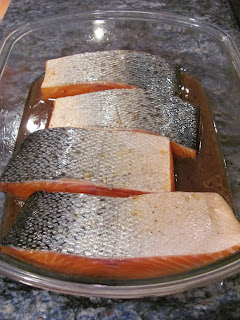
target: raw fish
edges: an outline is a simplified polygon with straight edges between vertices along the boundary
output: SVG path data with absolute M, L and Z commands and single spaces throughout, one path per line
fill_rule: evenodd
M 139 129 L 166 136 L 171 139 L 172 143 L 174 142 L 192 150 L 192 154 L 198 152 L 199 142 L 199 136 L 200 114 L 199 108 L 188 103 L 177 97 L 171 96 L 166 96 L 159 93 L 141 89 L 114 89 L 112 90 L 102 91 L 79 95 L 56 99 L 52 115 L 50 120 L 49 127 L 99 127 L 108 128 Z
M 155 277 L 185 271 L 208 264 L 239 250 L 240 238 L 240 225 L 229 206 L 222 197 L 214 193 L 200 193 L 172 192 L 143 195 L 125 198 L 100 197 L 83 194 L 53 193 L 37 192 L 30 197 L 9 233 L 2 242 L 2 251 L 27 262 L 58 272 L 83 276 L 99 277 L 116 279 Z
M 168 95 L 174 95 L 178 92 L 180 73 L 177 67 L 158 56 L 140 52 L 125 50 L 114 50 L 108 51 L 90 52 L 68 56 L 46 61 L 46 70 L 44 79 L 41 88 L 44 99 L 64 97 L 79 94 L 110 89 L 133 88 L 137 87 L 152 90 L 156 90 Z
M 174 190 L 174 181 L 173 162 L 169 139 L 165 137 L 136 132 L 99 129 L 55 128 L 35 131 L 27 137 L 8 164 L 0 180 L 0 191 L 9 192 L 19 197 L 26 198 L 32 193 L 40 190 L 60 192 L 83 192 L 100 195 L 125 196 L 144 193 Z

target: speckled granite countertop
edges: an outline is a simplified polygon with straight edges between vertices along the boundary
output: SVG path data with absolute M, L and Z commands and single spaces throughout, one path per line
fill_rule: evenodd
M 39 319 L 124 319 L 128 320 L 143 319 L 216 319 L 240 319 L 240 275 L 235 276 L 204 288 L 191 290 L 180 294 L 157 298 L 150 298 L 131 300 L 116 300 L 93 298 L 79 298 L 55 293 L 43 290 L 32 288 L 0 276 L 0 319 Z M 192 17 L 215 24 L 227 32 L 235 41 L 240 49 L 240 32 L 236 17 L 228 0 L 183 0 L 179 2 L 172 0 L 164 1 L 122 0 L 78 1 L 44 0 L 40 1 L 26 0 L 13 0 L 0 26 L 0 37 L 2 38 L 18 25 L 55 14 L 61 14 L 70 13 L 76 10 L 117 9 L 135 9 L 161 11 L 166 11 Z

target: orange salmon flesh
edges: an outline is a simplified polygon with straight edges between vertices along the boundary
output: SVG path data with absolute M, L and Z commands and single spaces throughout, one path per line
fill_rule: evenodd
M 77 276 L 86 277 L 113 279 L 139 279 L 159 277 L 184 272 L 207 265 L 236 252 L 239 250 L 240 244 L 227 249 L 217 252 L 205 254 L 185 255 L 154 257 L 123 259 L 94 259 L 70 255 L 51 252 L 45 252 L 29 250 L 20 250 L 9 247 L 1 246 L 1 251 L 13 257 L 25 262 L 30 263 L 42 268 L 59 273 Z

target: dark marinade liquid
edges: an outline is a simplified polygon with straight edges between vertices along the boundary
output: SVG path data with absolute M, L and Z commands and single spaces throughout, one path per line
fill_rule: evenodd
M 189 74 L 182 72 L 181 77 L 181 98 L 191 103 L 200 107 L 201 118 L 200 135 L 200 148 L 196 160 L 190 159 L 185 159 L 174 157 L 175 191 L 204 192 L 216 192 L 222 195 L 231 206 L 231 195 L 227 179 L 223 160 L 221 154 L 206 94 L 203 88 L 198 80 Z M 43 76 L 34 82 L 30 89 L 29 95 L 25 107 L 17 139 L 15 149 L 19 146 L 25 137 L 30 133 L 37 130 L 47 128 L 51 117 L 53 106 L 53 101 L 45 101 L 41 100 L 41 85 L 43 80 Z M 22 200 L 12 196 L 7 196 L 5 206 L 2 222 L 1 231 L 3 237 L 7 234 L 13 222 L 16 218 L 24 203 Z
M 231 194 L 226 174 L 224 163 L 220 149 L 218 138 L 215 129 L 209 105 L 209 102 L 205 91 L 199 81 L 192 76 L 186 73 L 181 73 L 181 98 L 191 103 L 200 107 L 200 117 L 201 119 L 199 140 L 199 151 L 196 160 L 175 158 L 174 160 L 175 182 L 176 190 L 181 191 L 204 192 L 216 192 L 223 196 L 227 202 L 231 205 Z

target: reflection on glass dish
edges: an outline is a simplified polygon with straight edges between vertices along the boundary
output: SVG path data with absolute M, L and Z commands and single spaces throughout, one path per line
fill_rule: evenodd
M 206 181 L 204 188 L 211 191 L 218 186 L 220 192 L 233 207 L 237 216 L 239 209 L 239 191 L 236 186 L 239 176 L 235 173 L 239 170 L 232 160 L 240 151 L 232 148 L 228 141 L 234 139 L 237 128 L 228 125 L 232 122 L 232 115 L 238 116 L 235 101 L 239 100 L 238 80 L 235 76 L 238 72 L 238 56 L 230 39 L 218 29 L 181 17 L 164 14 L 129 12 L 112 12 L 88 13 L 86 23 L 86 15 L 77 14 L 71 17 L 59 17 L 59 22 L 51 19 L 32 27 L 33 31 L 28 34 L 28 27 L 19 31 L 19 38 L 9 53 L 7 45 L 3 54 L 10 54 L 7 63 L 20 70 L 19 63 L 23 61 L 26 66 L 21 74 L 22 81 L 10 84 L 20 92 L 14 99 L 14 111 L 17 110 L 20 120 L 23 113 L 23 118 L 17 142 L 18 146 L 26 134 L 49 125 L 49 117 L 52 111 L 52 103 L 47 104 L 40 102 L 42 113 L 40 117 L 44 121 L 38 121 L 37 108 L 28 108 L 29 105 L 34 106 L 38 104 L 37 91 L 37 86 L 34 94 L 30 93 L 24 112 L 23 111 L 29 89 L 34 82 L 43 72 L 45 62 L 50 59 L 82 52 L 125 49 L 151 53 L 165 58 L 175 64 L 182 66 L 188 72 L 180 79 L 183 88 L 181 96 L 192 103 L 208 105 L 206 95 L 199 96 L 200 86 L 196 92 L 196 82 L 189 81 L 188 74 L 192 74 L 194 78 L 198 78 L 206 90 L 215 122 L 212 126 L 211 136 L 215 137 L 214 125 L 218 130 L 225 159 L 228 165 L 227 172 L 230 181 L 232 200 L 229 192 L 227 180 L 224 175 L 213 174 L 209 177 L 205 176 L 202 181 Z M 81 295 L 95 295 L 109 297 L 135 297 L 145 295 L 161 295 L 180 291 L 190 287 L 204 284 L 231 274 L 237 270 L 239 254 L 235 254 L 229 257 L 204 267 L 174 275 L 151 278 L 147 277 L 140 280 L 119 280 L 96 278 L 81 275 L 68 277 L 26 264 L 1 254 L 2 272 L 16 279 L 39 286 L 62 292 Z M 203 175 L 199 174 L 199 179 L 191 173 L 198 172 L 191 159 L 185 168 L 182 162 L 175 159 L 176 181 L 177 190 L 189 188 L 193 191 L 201 184 L 200 180 Z M 10 92 L 3 92 L 3 101 L 10 101 Z M 214 171 L 217 167 L 224 171 L 224 165 L 215 166 L 212 161 L 208 161 Z M 59 32 L 57 25 L 65 25 L 65 34 Z M 219 91 L 219 79 L 224 80 L 225 86 Z M 2 158 L 6 161 L 10 154 L 10 149 L 7 154 L 2 152 Z M 231 87 L 231 95 L 226 102 L 226 97 Z M 206 143 L 210 134 L 205 128 L 206 138 Z M 5 67 L 6 60 L 2 59 L 2 68 Z M 226 108 L 231 111 L 227 117 L 225 113 Z M 201 151 L 206 145 L 201 141 Z M 8 204 L 16 209 L 8 198 Z M 21 50 L 28 43 L 27 50 Z M 221 69 L 215 66 L 221 64 Z M 2 105 L 3 113 L 6 107 Z M 223 160 L 218 156 L 219 162 Z M 5 76 L 3 72 L 2 82 Z

